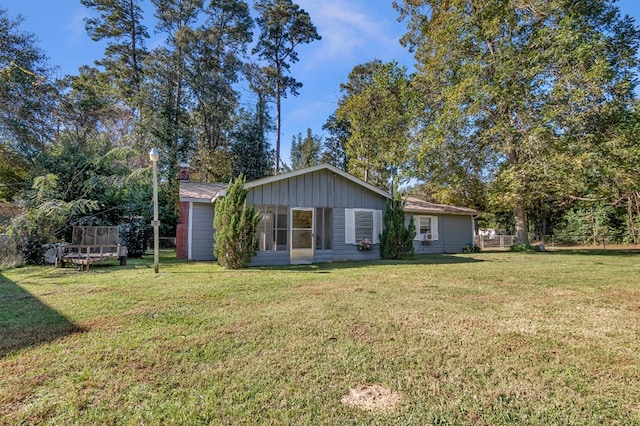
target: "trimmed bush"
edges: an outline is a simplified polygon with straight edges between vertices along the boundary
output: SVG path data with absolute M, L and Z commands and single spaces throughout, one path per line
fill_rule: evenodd
M 214 254 L 217 258 L 220 265 L 226 268 L 235 269 L 246 267 L 257 248 L 256 230 L 260 217 L 253 207 L 247 207 L 246 198 L 248 191 L 244 189 L 245 180 L 242 175 L 234 181 L 230 181 L 226 195 L 216 202 L 214 221 Z
M 398 199 L 387 200 L 384 216 L 384 230 L 380 236 L 381 248 L 381 257 L 385 259 L 401 259 L 406 258 L 412 255 L 414 251 L 413 244 L 413 239 L 415 235 L 415 226 L 413 217 L 411 217 L 409 224 L 405 227 L 404 201 Z

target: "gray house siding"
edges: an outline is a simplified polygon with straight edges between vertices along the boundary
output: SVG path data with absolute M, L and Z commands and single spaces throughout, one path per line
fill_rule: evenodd
M 247 198 L 247 203 L 257 205 L 286 205 L 292 207 L 311 207 L 352 208 L 385 209 L 385 198 L 339 175 L 335 175 L 327 170 L 322 170 L 285 179 L 250 188 Z
M 372 250 L 368 251 L 359 251 L 356 245 L 349 244 L 345 244 L 345 208 L 334 209 L 334 223 L 333 236 L 334 240 L 333 253 L 333 258 L 327 261 L 337 261 L 368 260 L 380 259 L 380 245 L 376 244 L 372 245 Z M 364 207 L 384 211 L 386 200 L 381 200 L 381 203 L 376 206 Z M 359 206 L 354 206 L 354 208 L 359 208 Z
M 460 253 L 463 251 L 463 247 L 469 242 L 473 244 L 474 239 L 473 234 L 473 224 L 470 216 L 451 216 L 442 216 L 444 222 L 443 229 L 444 253 Z
M 251 188 L 247 196 L 247 203 L 255 205 L 285 205 L 291 207 L 331 208 L 333 229 L 332 240 L 332 250 L 316 250 L 314 256 L 314 263 L 322 263 L 352 260 L 379 259 L 379 245 L 374 245 L 372 251 L 358 251 L 357 246 L 350 244 L 345 244 L 345 208 L 359 208 L 380 210 L 384 211 L 386 203 L 386 198 L 363 187 L 350 180 L 326 170 L 315 171 L 315 172 L 269 183 Z M 290 254 L 288 250 L 278 251 L 258 251 L 251 261 L 251 266 L 276 265 L 288 265 L 290 261 Z
M 252 257 L 250 262 L 250 266 L 275 266 L 290 265 L 290 255 L 288 250 L 282 250 L 280 251 L 260 251 L 256 252 L 256 255 Z
M 193 210 L 191 214 L 192 223 L 191 224 L 193 230 L 192 234 L 192 240 L 190 241 L 191 249 L 191 253 L 190 260 L 202 261 L 215 259 L 213 252 L 213 227 L 214 211 L 213 204 L 209 203 L 192 203 L 191 205 Z
M 473 229 L 471 216 L 445 215 L 431 215 L 438 217 L 438 240 L 428 242 L 424 242 L 416 240 L 413 241 L 414 252 L 417 254 L 457 253 L 461 253 L 466 243 L 473 240 Z M 406 223 L 408 223 L 411 214 L 408 213 Z

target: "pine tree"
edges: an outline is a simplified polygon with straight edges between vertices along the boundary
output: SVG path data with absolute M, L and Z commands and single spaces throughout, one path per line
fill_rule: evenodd
M 133 107 L 137 107 L 137 101 L 132 99 L 139 94 L 143 78 L 142 65 L 147 52 L 144 44 L 149 35 L 146 27 L 142 24 L 143 18 L 143 12 L 140 0 L 80 0 L 84 6 L 98 12 L 98 17 L 85 18 L 85 27 L 88 33 L 94 41 L 107 40 L 104 58 L 96 63 L 99 65 L 103 65 L 124 97 Z
M 216 203 L 214 220 L 215 240 L 214 253 L 220 265 L 226 268 L 237 269 L 246 267 L 257 247 L 256 230 L 260 217 L 253 206 L 247 207 L 246 198 L 248 191 L 244 188 L 245 180 L 244 175 L 235 179 L 230 181 L 226 195 Z
M 311 129 L 307 128 L 307 136 L 303 139 L 300 133 L 292 139 L 290 160 L 292 169 L 295 170 L 318 165 L 320 162 L 321 137 L 313 135 Z
M 256 19 L 257 25 L 261 32 L 257 43 L 252 52 L 268 63 L 265 70 L 274 88 L 276 105 L 276 131 L 275 164 L 274 168 L 275 174 L 279 174 L 280 164 L 281 110 L 281 99 L 286 96 L 288 92 L 295 96 L 303 85 L 287 74 L 292 64 L 298 61 L 298 54 L 296 50 L 300 45 L 321 39 L 308 13 L 290 0 L 260 0 L 255 3 L 255 8 L 259 15 Z

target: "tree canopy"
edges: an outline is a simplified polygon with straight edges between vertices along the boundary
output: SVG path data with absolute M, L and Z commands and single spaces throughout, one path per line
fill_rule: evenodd
M 493 189 L 489 198 L 496 208 L 511 208 L 514 213 L 516 233 L 520 242 L 527 242 L 528 232 L 527 211 L 544 197 L 563 198 L 582 195 L 585 187 L 604 176 L 594 176 L 593 151 L 606 142 L 613 123 L 601 122 L 601 116 L 609 117 L 619 108 L 626 108 L 633 95 L 639 34 L 630 17 L 621 17 L 612 0 L 584 0 L 568 2 L 561 0 L 504 1 L 450 0 L 407 0 L 395 5 L 408 24 L 408 32 L 401 41 L 414 51 L 417 62 L 415 82 L 421 101 L 421 123 L 417 128 L 415 173 L 455 187 L 465 176 L 490 179 Z M 439 173 L 429 172 L 433 165 Z
M 631 18 L 621 15 L 614 0 L 406 0 L 394 2 L 400 18 L 408 27 L 401 43 L 415 54 L 415 68 L 410 70 L 393 60 L 385 63 L 376 59 L 354 66 L 342 85 L 336 107 L 318 136 L 310 129 L 294 138 L 291 161 L 294 168 L 328 162 L 390 192 L 399 181 L 409 191 L 432 201 L 472 207 L 486 212 L 479 220 L 515 232 L 524 244 L 531 234 L 554 232 L 576 242 L 597 242 L 601 237 L 620 242 L 640 242 L 639 105 L 636 89 L 640 32 Z M 162 233 L 173 235 L 178 208 L 178 164 L 189 160 L 193 180 L 224 182 L 241 175 L 254 180 L 284 169 L 280 156 L 282 99 L 299 93 L 303 82 L 293 73 L 302 46 L 321 39 L 310 15 L 291 0 L 228 0 L 209 2 L 202 0 L 80 0 L 88 10 L 87 35 L 106 44 L 102 59 L 81 67 L 73 74 L 57 78 L 33 35 L 20 30 L 22 18 L 11 18 L 6 9 L 0 9 L 0 200 L 18 204 L 25 215 L 11 226 L 32 242 L 64 239 L 66 226 L 86 221 L 110 225 L 131 217 L 149 219 L 149 148 L 159 148 Z M 150 47 L 149 35 L 152 30 L 160 39 Z M 10 224 L 0 223 L 0 231 L 6 231 Z
M 257 24 L 261 32 L 253 52 L 268 63 L 264 68 L 265 74 L 271 84 L 276 103 L 276 136 L 274 173 L 279 173 L 280 155 L 281 117 L 281 99 L 289 93 L 296 95 L 303 84 L 289 75 L 291 65 L 299 60 L 297 50 L 300 45 L 310 43 L 321 38 L 308 13 L 290 0 L 258 0 L 255 4 L 255 8 L 259 15 L 256 19 Z

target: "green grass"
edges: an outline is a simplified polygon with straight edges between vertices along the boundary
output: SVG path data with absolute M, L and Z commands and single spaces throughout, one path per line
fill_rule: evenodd
M 562 251 L 551 253 L 479 253 L 470 255 L 421 257 L 405 262 L 355 263 L 226 271 L 211 263 L 184 263 L 164 253 L 158 275 L 154 274 L 150 260 L 129 261 L 128 267 L 97 267 L 86 273 L 48 267 L 25 267 L 0 273 L 0 424 L 576 424 L 640 424 L 640 254 Z M 341 397 L 360 384 L 380 384 L 402 394 L 401 404 L 390 413 L 363 411 L 340 404 Z

